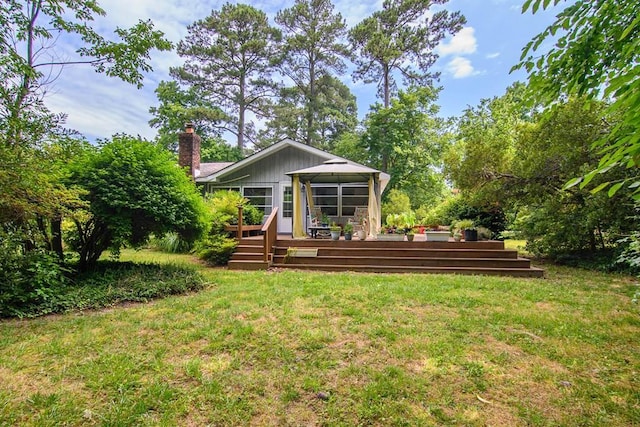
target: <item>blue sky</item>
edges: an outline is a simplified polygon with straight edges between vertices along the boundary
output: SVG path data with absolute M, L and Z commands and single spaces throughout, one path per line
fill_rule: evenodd
M 455 36 L 444 41 L 438 49 L 440 57 L 434 68 L 442 73 L 439 85 L 443 87 L 440 97 L 441 117 L 458 116 L 466 107 L 477 105 L 481 99 L 502 95 L 510 84 L 517 80 L 525 81 L 526 75 L 520 71 L 509 75 L 509 70 L 518 61 L 523 45 L 552 22 L 559 8 L 539 12 L 535 15 L 520 13 L 523 0 L 451 0 L 445 7 L 450 10 L 460 10 L 467 19 L 465 28 Z M 150 115 L 147 109 L 157 104 L 154 91 L 160 81 L 170 79 L 168 72 L 170 67 L 183 64 L 181 58 L 173 52 L 152 52 L 152 64 L 154 71 L 146 75 L 142 89 L 96 73 L 89 67 L 78 66 L 66 67 L 49 92 L 46 103 L 54 111 L 68 113 L 67 126 L 80 132 L 91 140 L 108 137 L 121 132 L 153 139 L 156 131 L 148 126 Z M 136 23 L 138 19 L 149 19 L 175 43 L 186 35 L 188 25 L 217 9 L 225 2 L 217 0 L 195 2 L 188 0 L 102 0 L 98 2 L 108 15 L 96 19 L 95 28 L 106 36 L 117 26 L 128 27 Z M 334 0 L 335 7 L 351 27 L 381 7 L 382 1 Z M 353 82 L 349 75 L 343 77 L 358 99 L 359 118 L 363 118 L 376 99 L 376 86 Z M 293 4 L 293 0 L 261 0 L 245 2 L 265 11 L 272 19 L 276 12 Z M 56 47 L 72 58 L 75 47 L 62 38 Z

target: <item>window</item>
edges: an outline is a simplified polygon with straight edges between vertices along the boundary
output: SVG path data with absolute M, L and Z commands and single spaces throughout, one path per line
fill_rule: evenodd
M 283 193 L 283 218 L 293 218 L 293 194 L 291 186 L 285 186 Z
M 346 217 L 350 217 L 354 215 L 356 207 L 364 207 L 368 206 L 368 187 L 364 186 L 342 186 L 342 193 L 341 216 Z
M 244 197 L 248 199 L 251 204 L 256 207 L 262 211 L 264 215 L 268 215 L 271 213 L 273 204 L 272 201 L 272 187 L 245 187 L 243 191 Z
M 323 215 L 338 217 L 338 186 L 326 186 L 324 187 L 313 187 L 312 190 L 314 206 L 321 208 Z

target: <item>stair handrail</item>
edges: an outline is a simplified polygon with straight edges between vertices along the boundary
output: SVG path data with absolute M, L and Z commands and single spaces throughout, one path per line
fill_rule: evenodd
M 263 255 L 264 253 L 263 261 L 268 264 L 272 258 L 273 248 L 275 245 L 277 238 L 277 221 L 278 209 L 279 208 L 275 207 L 265 222 L 262 228 L 263 238 Z

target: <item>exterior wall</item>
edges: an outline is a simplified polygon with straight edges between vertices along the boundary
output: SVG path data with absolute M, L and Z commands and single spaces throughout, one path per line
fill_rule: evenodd
M 204 184 L 204 192 L 213 192 L 218 189 L 237 188 L 242 190 L 248 187 L 272 187 L 272 207 L 280 207 L 280 212 L 278 228 L 280 232 L 291 232 L 290 219 L 282 218 L 283 192 L 283 187 L 291 185 L 291 178 L 285 173 L 317 165 L 326 161 L 330 157 L 321 157 L 289 146 L 269 156 L 257 161 L 222 178 L 216 182 Z

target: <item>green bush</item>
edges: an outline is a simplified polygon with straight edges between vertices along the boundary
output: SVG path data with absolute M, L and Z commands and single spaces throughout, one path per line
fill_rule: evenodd
M 211 234 L 195 243 L 193 252 L 201 259 L 212 265 L 226 265 L 237 247 L 237 241 L 219 234 Z
M 191 250 L 193 245 L 189 242 L 181 237 L 178 233 L 173 232 L 169 232 L 160 237 L 152 237 L 149 243 L 150 247 L 156 250 L 168 253 L 186 253 Z
M 9 232 L 0 232 L 0 317 L 16 316 L 21 317 L 27 316 L 30 311 L 30 307 L 43 304 L 55 298 L 69 281 L 65 275 L 66 269 L 62 267 L 58 258 L 54 253 L 39 249 L 25 252 L 22 248 L 22 238 L 19 233 Z
M 7 306 L 4 287 L 0 293 L 2 299 L 0 315 L 5 316 L 32 317 L 52 313 L 60 313 L 77 310 L 102 308 L 124 302 L 145 302 L 155 298 L 195 291 L 203 288 L 205 284 L 204 278 L 192 267 L 169 265 L 143 264 L 108 261 L 99 261 L 94 270 L 72 276 L 54 288 L 47 288 L 47 292 L 35 292 L 40 297 L 20 300 L 20 305 Z M 51 264 L 41 266 L 51 268 Z
M 223 234 L 225 225 L 234 225 L 238 223 L 238 206 L 243 205 L 243 223 L 249 225 L 262 224 L 263 213 L 257 208 L 249 203 L 248 199 L 244 198 L 241 194 L 235 191 L 227 190 L 220 190 L 205 196 L 205 203 L 211 215 L 211 233 Z

